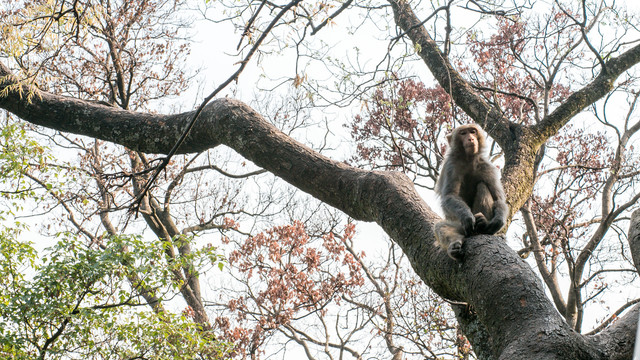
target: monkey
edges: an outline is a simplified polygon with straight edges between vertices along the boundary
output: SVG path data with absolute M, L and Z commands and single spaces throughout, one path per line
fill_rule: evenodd
M 462 260 L 462 245 L 464 238 L 476 234 L 495 234 L 505 225 L 509 209 L 505 199 L 505 193 L 499 178 L 499 170 L 489 160 L 484 153 L 486 139 L 480 127 L 474 124 L 458 126 L 447 138 L 449 145 L 436 184 L 436 192 L 440 199 L 445 216 L 445 220 L 435 224 L 435 232 L 438 245 L 447 252 L 450 257 L 456 260 Z

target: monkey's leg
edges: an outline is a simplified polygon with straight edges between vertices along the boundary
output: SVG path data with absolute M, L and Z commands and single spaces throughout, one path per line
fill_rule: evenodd
M 477 184 L 472 210 L 476 219 L 475 230 L 476 232 L 482 234 L 488 233 L 489 222 L 493 215 L 493 210 L 494 202 L 493 197 L 489 189 L 485 183 L 481 182 Z
M 475 231 L 478 233 L 483 233 L 482 231 L 488 227 L 489 222 L 486 218 L 483 213 L 479 212 L 474 215 L 476 220 L 475 227 Z
M 455 260 L 459 260 L 463 258 L 462 249 L 462 244 L 464 237 L 464 230 L 459 223 L 451 221 L 441 221 L 435 225 L 435 232 L 438 245 L 444 250 L 446 250 L 448 255 Z
M 493 210 L 494 202 L 493 197 L 489 189 L 485 183 L 479 182 L 476 188 L 476 193 L 474 199 L 473 205 L 471 209 L 474 214 L 482 213 L 486 219 L 493 219 Z

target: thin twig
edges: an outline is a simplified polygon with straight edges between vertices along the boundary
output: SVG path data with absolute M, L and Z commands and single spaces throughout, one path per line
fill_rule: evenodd
M 190 131 L 193 127 L 200 114 L 209 101 L 233 81 L 237 81 L 239 76 L 245 68 L 251 58 L 257 51 L 259 47 L 266 37 L 288 10 L 299 4 L 303 0 L 294 0 L 282 9 L 275 17 L 265 30 L 246 56 L 240 63 L 238 70 L 208 96 L 204 100 L 195 112 L 183 133 L 151 177 L 147 182 L 135 201 L 132 206 L 132 210 L 137 214 L 142 200 L 157 178 L 162 170 L 166 168 L 171 158 L 177 151 L 184 142 Z

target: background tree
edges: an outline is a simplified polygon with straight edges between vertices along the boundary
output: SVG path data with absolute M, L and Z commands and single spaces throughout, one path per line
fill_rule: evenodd
M 581 334 L 584 306 L 606 286 L 592 286 L 612 270 L 638 274 L 637 211 L 631 214 L 627 243 L 606 236 L 609 229 L 618 227 L 637 205 L 635 154 L 630 142 L 640 126 L 634 112 L 636 85 L 632 67 L 640 61 L 636 18 L 605 2 L 513 4 L 510 8 L 499 3 L 474 1 L 462 3 L 451 1 L 438 8 L 425 8 L 394 0 L 384 3 L 272 3 L 226 4 L 228 19 L 241 25 L 240 47 L 247 46 L 239 71 L 256 52 L 267 59 L 272 49 L 297 52 L 290 85 L 307 90 L 313 105 L 345 105 L 367 93 L 375 84 L 406 80 L 398 75 L 414 69 L 405 66 L 419 57 L 442 89 L 433 90 L 428 100 L 444 102 L 446 93 L 451 103 L 442 116 L 431 109 L 415 113 L 426 123 L 452 124 L 470 120 L 480 124 L 495 142 L 491 154 L 498 155 L 512 216 L 511 231 L 525 223 L 521 256 L 533 251 L 536 264 L 554 299 L 547 299 L 544 288 L 530 266 L 499 237 L 477 236 L 465 243 L 465 261 L 454 263 L 433 245 L 433 225 L 439 218 L 418 194 L 412 181 L 399 172 L 363 170 L 332 160 L 297 143 L 241 101 L 220 98 L 205 107 L 179 152 L 200 152 L 223 143 L 252 162 L 355 219 L 377 222 L 402 250 L 420 279 L 440 296 L 452 301 L 458 322 L 479 357 L 513 359 L 630 359 L 638 312 L 633 300 L 621 308 L 615 322 L 606 322 L 591 334 Z M 2 64 L 0 70 L 3 80 L 0 107 L 32 123 L 115 142 L 144 153 L 168 153 L 195 113 L 191 112 L 163 115 L 123 110 L 36 90 Z M 411 104 L 390 95 L 391 107 L 379 100 L 368 115 L 378 122 L 384 138 L 359 138 L 384 144 L 390 151 L 372 155 L 384 160 L 383 166 L 409 171 L 428 188 L 434 180 L 442 142 L 421 149 L 417 135 L 427 133 L 412 123 Z M 374 24 L 395 23 L 383 36 L 390 41 L 381 61 L 366 67 L 356 60 L 352 69 L 336 55 L 321 63 L 333 66 L 331 89 L 311 77 L 322 54 L 308 35 L 316 35 L 345 13 L 363 11 Z M 77 21 L 85 11 L 79 2 L 43 11 L 49 19 Z M 581 132 L 568 127 L 596 123 L 585 111 L 593 107 L 598 122 L 612 131 L 615 148 L 601 141 L 606 134 Z M 629 111 L 621 117 L 609 107 L 621 90 L 630 94 Z M 565 266 L 570 285 L 565 299 L 558 285 L 558 266 Z M 553 183 L 555 192 L 551 197 L 534 193 L 534 189 Z M 590 212 L 586 201 L 598 193 L 597 214 Z M 468 17 L 474 13 L 482 27 L 468 28 Z M 438 141 L 443 126 L 433 127 L 436 133 L 425 138 Z M 356 136 L 364 135 L 362 122 L 353 129 Z M 554 213 L 535 213 L 548 208 L 543 204 L 552 204 Z M 616 256 L 616 261 L 603 262 L 603 256 Z M 603 149 L 599 158 L 592 155 L 593 149 Z M 152 200 L 141 209 L 153 209 Z M 460 44 L 460 39 L 468 39 L 469 45 Z M 589 144 L 575 144 L 589 138 Z
M 192 249 L 194 231 L 214 227 L 225 228 L 222 214 L 199 212 L 190 218 L 183 217 L 184 233 L 173 221 L 169 205 L 184 195 L 175 187 L 199 169 L 193 169 L 195 157 L 172 168 L 173 181 L 163 185 L 165 190 L 143 198 L 142 221 L 158 236 L 155 243 L 129 242 L 127 234 L 142 234 L 141 222 L 126 212 L 127 204 L 140 195 L 140 181 L 144 181 L 152 157 L 112 144 L 26 126 L 7 116 L 5 124 L 4 152 L 22 160 L 13 177 L 4 176 L 9 190 L 16 185 L 19 190 L 4 194 L 28 192 L 36 202 L 17 214 L 23 216 L 45 212 L 57 215 L 56 224 L 48 224 L 44 232 L 52 236 L 69 231 L 52 250 L 52 260 L 35 265 L 35 257 L 12 254 L 5 258 L 6 266 L 31 261 L 30 268 L 38 274 L 33 282 L 19 281 L 6 295 L 10 305 L 1 312 L 10 325 L 3 338 L 7 356 L 34 357 L 76 356 L 86 358 L 124 358 L 128 356 L 189 358 L 198 356 L 221 357 L 226 353 L 226 346 L 215 341 L 202 301 L 198 273 L 223 262 L 215 248 L 208 246 Z M 17 2 L 5 5 L 3 15 L 13 26 L 3 28 L 6 38 L 21 37 L 7 55 L 13 56 L 23 73 L 43 80 L 43 88 L 124 109 L 148 109 L 151 102 L 178 94 L 185 90 L 192 75 L 185 72 L 181 63 L 189 52 L 189 44 L 180 37 L 188 25 L 184 5 L 174 1 L 151 1 L 127 2 L 106 1 L 77 3 L 75 8 L 67 9 L 65 4 Z M 179 294 L 186 308 L 183 314 L 169 314 L 164 303 Z M 197 192 L 191 204 L 198 209 L 200 201 L 216 199 L 215 191 Z M 54 157 L 49 150 L 26 138 L 35 132 L 37 141 L 57 150 L 66 149 L 66 156 Z M 233 198 L 226 194 L 216 211 L 229 211 Z M 12 153 L 10 148 L 16 141 L 23 142 L 22 153 Z M 132 316 L 140 322 L 136 325 L 125 325 L 120 319 Z M 135 310 L 146 303 L 155 314 Z M 26 302 L 15 295 L 25 292 L 33 297 Z M 55 290 L 48 290 L 55 282 L 60 282 Z M 154 267 L 164 270 L 156 275 Z M 16 162 L 8 159 L 7 167 Z M 91 349 L 99 343 L 99 350 Z
M 388 250 L 384 259 L 369 260 L 363 252 L 356 251 L 354 246 L 355 226 L 351 223 L 340 233 L 326 233 L 320 236 L 308 231 L 301 222 L 285 226 L 280 226 L 246 239 L 229 257 L 231 279 L 235 286 L 221 286 L 224 290 L 209 305 L 217 314 L 215 322 L 223 332 L 222 338 L 236 344 L 237 357 L 255 357 L 261 352 L 280 355 L 284 358 L 305 356 L 310 359 L 343 357 L 364 358 L 441 358 L 447 355 L 462 359 L 470 353 L 469 344 L 458 333 L 449 310 L 416 276 L 408 272 L 406 260 L 394 245 Z

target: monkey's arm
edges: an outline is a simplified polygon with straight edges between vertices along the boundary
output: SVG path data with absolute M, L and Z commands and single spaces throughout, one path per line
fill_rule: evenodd
M 445 171 L 439 180 L 441 183 L 439 187 L 441 199 L 441 205 L 445 213 L 445 217 L 449 220 L 456 220 L 460 222 L 465 232 L 465 235 L 468 236 L 472 234 L 475 224 L 475 218 L 469 206 L 459 195 L 462 180 Z
M 460 221 L 465 232 L 465 236 L 471 235 L 475 226 L 475 217 L 472 213 L 469 207 L 459 196 L 455 195 L 449 195 L 442 199 L 442 207 L 448 219 L 455 219 Z
M 482 225 L 479 224 L 476 230 L 480 233 L 487 234 L 494 234 L 504 227 L 508 214 L 509 209 L 508 206 L 504 200 L 494 202 L 494 216 L 490 221 L 482 223 Z

